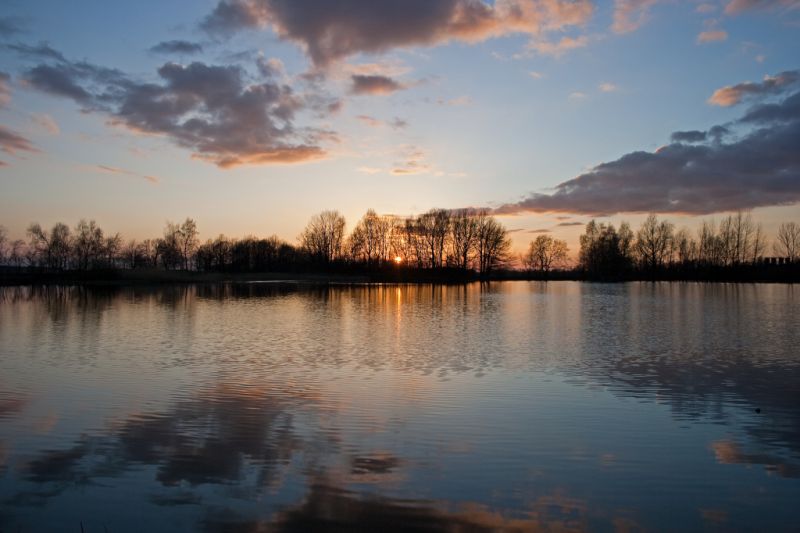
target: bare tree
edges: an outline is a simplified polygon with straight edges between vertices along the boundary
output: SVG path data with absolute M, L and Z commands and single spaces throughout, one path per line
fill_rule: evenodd
M 761 223 L 756 223 L 752 238 L 752 243 L 749 261 L 754 264 L 758 262 L 762 258 L 766 248 L 766 240 Z
M 354 260 L 360 260 L 370 264 L 379 264 L 387 260 L 391 249 L 391 236 L 392 224 L 389 217 L 379 216 L 373 209 L 369 209 L 355 227 L 349 239 L 350 252 Z
M 21 239 L 16 239 L 10 243 L 9 260 L 10 264 L 17 267 L 21 266 L 28 256 L 28 251 L 25 242 Z
M 135 269 L 143 262 L 143 258 L 141 246 L 135 239 L 131 239 L 123 246 L 119 254 L 124 266 L 130 269 Z
M 462 209 L 451 212 L 450 237 L 450 242 L 454 261 L 457 267 L 465 270 L 469 268 L 471 259 L 475 252 L 478 240 L 478 221 L 471 210 Z
M 103 255 L 104 263 L 106 268 L 115 268 L 117 259 L 122 246 L 122 236 L 117 232 L 116 234 L 107 236 L 103 242 Z
M 685 265 L 695 261 L 697 254 L 697 244 L 691 236 L 691 234 L 687 228 L 682 228 L 674 235 L 674 247 L 678 263 Z
M 102 252 L 104 238 L 102 229 L 98 227 L 94 220 L 87 222 L 82 218 L 75 228 L 75 233 L 73 253 L 77 267 L 82 270 L 86 270 L 97 263 Z
M 553 268 L 563 265 L 567 258 L 568 247 L 566 242 L 546 235 L 540 235 L 530 243 L 527 253 L 523 255 L 523 263 L 528 270 L 547 273 Z
M 49 233 L 42 229 L 38 223 L 32 223 L 27 230 L 30 239 L 31 251 L 36 259 L 45 267 L 59 269 L 66 269 L 68 265 L 71 247 L 71 237 L 69 228 L 64 223 L 56 223 Z
M 428 255 L 430 268 L 439 268 L 443 266 L 444 262 L 444 252 L 448 237 L 450 222 L 450 215 L 449 211 L 442 209 L 433 209 L 417 218 L 417 223 L 420 238 L 421 237 Z
M 340 258 L 344 239 L 346 221 L 338 211 L 324 211 L 313 216 L 299 238 L 302 246 L 310 255 L 318 260 L 328 263 Z
M 776 255 L 787 258 L 791 262 L 797 261 L 800 254 L 800 226 L 794 222 L 789 222 L 781 224 L 778 230 L 776 241 L 773 248 Z
M 489 275 L 492 270 L 502 265 L 508 258 L 508 254 L 511 244 L 507 236 L 507 232 L 503 225 L 484 211 L 481 211 L 476 214 L 476 219 L 478 226 L 478 232 L 477 251 L 479 271 L 484 276 Z
M 666 221 L 659 222 L 656 214 L 650 214 L 637 232 L 635 247 L 641 262 L 644 267 L 652 271 L 662 267 L 668 259 L 671 249 L 671 245 L 673 229 L 672 224 Z
M 0 226 L 0 265 L 4 264 L 7 258 L 8 252 L 7 248 L 8 246 L 7 230 L 4 226 Z
M 191 260 L 199 242 L 197 226 L 194 220 L 187 217 L 183 223 L 181 224 L 178 232 L 180 251 L 182 258 L 184 270 L 189 270 Z
M 167 222 L 164 230 L 163 237 L 157 240 L 156 245 L 156 256 L 161 259 L 162 264 L 167 270 L 180 268 L 182 261 L 182 243 L 181 228 L 179 224 Z

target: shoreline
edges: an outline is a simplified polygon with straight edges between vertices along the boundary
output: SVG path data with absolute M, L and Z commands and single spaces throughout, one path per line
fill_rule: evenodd
M 448 285 L 478 282 L 515 281 L 575 281 L 593 283 L 660 282 L 741 283 L 783 283 L 792 284 L 800 282 L 800 268 L 793 268 L 752 271 L 718 272 L 711 271 L 686 273 L 676 272 L 663 272 L 653 276 L 634 275 L 622 276 L 588 276 L 581 272 L 569 271 L 556 271 L 545 274 L 514 271 L 498 271 L 487 277 L 481 277 L 472 272 L 395 270 L 385 271 L 341 273 L 287 272 L 239 273 L 214 273 L 185 271 L 141 270 L 74 271 L 62 272 L 36 272 L 0 269 L 0 286 L 59 285 L 108 286 L 165 285 L 240 283 L 264 283 L 306 285 L 373 284 L 425 284 Z

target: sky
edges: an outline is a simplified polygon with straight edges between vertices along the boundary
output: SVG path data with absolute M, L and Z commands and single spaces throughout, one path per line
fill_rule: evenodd
M 541 233 L 567 240 L 573 250 L 587 220 L 638 223 L 651 211 L 689 228 L 737 210 L 750 210 L 772 236 L 781 222 L 800 219 L 800 0 L 618 0 L 610 3 L 587 0 L 142 0 L 138 2 L 0 0 L 0 222 L 12 237 L 23 237 L 27 225 L 95 219 L 104 229 L 137 239 L 159 236 L 166 222 L 195 218 L 202 237 L 276 234 L 293 243 L 313 213 L 338 208 L 352 227 L 367 209 L 405 216 L 435 208 L 489 207 L 509 229 L 517 251 Z

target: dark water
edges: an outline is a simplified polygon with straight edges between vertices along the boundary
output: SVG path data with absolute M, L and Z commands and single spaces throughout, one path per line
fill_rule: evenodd
M 126 289 L 0 288 L 0 531 L 107 531 L 400 531 L 477 531 L 798 530 L 800 515 L 800 291 L 788 285 L 506 283 L 462 287 L 416 286 L 289 288 L 266 284 Z

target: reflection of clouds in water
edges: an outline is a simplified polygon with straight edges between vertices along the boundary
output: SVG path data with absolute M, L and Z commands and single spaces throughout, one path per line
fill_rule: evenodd
M 16 416 L 21 412 L 27 403 L 27 399 L 23 397 L 1 392 L 0 390 L 0 419 Z
M 770 287 L 744 289 L 705 285 L 514 283 L 460 286 L 312 287 L 248 284 L 95 289 L 80 288 L 0 288 L 0 339 L 9 343 L 20 369 L 57 368 L 56 378 L 30 395 L 43 410 L 20 428 L 46 425 L 48 402 L 57 403 L 63 421 L 25 457 L 14 440 L 5 491 L 17 491 L 5 505 L 49 505 L 58 495 L 131 489 L 138 504 L 195 515 L 209 509 L 206 523 L 211 530 L 300 530 L 332 520 L 351 525 L 359 518 L 391 531 L 382 514 L 437 531 L 546 528 L 579 529 L 598 522 L 633 529 L 636 516 L 616 511 L 606 499 L 595 509 L 581 499 L 564 497 L 586 483 L 628 483 L 644 465 L 655 465 L 654 477 L 670 481 L 676 475 L 638 444 L 706 444 L 705 435 L 667 433 L 681 424 L 714 423 L 706 429 L 733 435 L 712 447 L 720 463 L 762 465 L 777 476 L 798 477 L 794 461 L 800 441 L 796 403 L 800 366 L 790 347 L 800 344 L 791 293 Z M 726 472 L 709 480 L 723 495 L 702 502 L 710 509 L 732 507 L 726 476 L 742 474 L 743 469 L 716 467 L 710 452 L 703 464 Z M 24 396 L 0 393 L 0 419 L 23 420 Z M 104 384 L 113 405 L 92 407 L 98 382 Z M 634 425 L 652 413 L 655 433 L 638 436 Z M 618 407 L 630 408 L 631 428 L 620 425 Z M 610 490 L 615 502 L 632 496 L 630 487 Z M 431 501 L 402 500 L 415 490 L 425 490 Z M 591 391 L 602 391 L 598 398 L 610 411 L 593 409 Z M 2 388 L 27 383 L 6 372 Z M 469 506 L 458 501 L 497 502 L 497 507 Z M 87 422 L 74 414 L 84 408 L 95 418 Z M 107 423 L 112 413 L 141 410 Z M 483 476 L 484 470 L 499 464 L 508 469 Z M 674 458 L 682 466 L 693 454 Z M 695 524 L 706 517 L 693 509 Z
M 214 510 L 205 519 L 205 531 L 216 533 L 229 531 L 248 532 L 370 531 L 390 532 L 482 532 L 583 531 L 588 528 L 590 518 L 593 514 L 585 501 L 570 497 L 560 490 L 541 496 L 517 516 L 509 516 L 478 504 L 463 504 L 452 510 L 437 502 L 422 500 L 407 500 L 361 495 L 318 480 L 310 486 L 302 504 L 277 513 L 269 520 L 244 520 L 231 510 Z M 610 523 L 636 525 L 633 520 L 624 516 L 606 517 Z
M 719 463 L 726 464 L 763 465 L 765 470 L 770 473 L 774 473 L 781 477 L 790 478 L 800 478 L 800 465 L 794 464 L 778 457 L 763 453 L 748 453 L 741 448 L 737 443 L 729 440 L 719 440 L 711 443 L 710 447 Z
M 136 414 L 114 424 L 109 434 L 97 436 L 84 435 L 68 449 L 44 451 L 26 464 L 23 475 L 27 481 L 35 484 L 34 490 L 17 495 L 18 501 L 52 497 L 73 486 L 99 483 L 103 477 L 118 477 L 140 465 L 156 466 L 155 478 L 164 487 L 196 486 L 204 484 L 253 483 L 251 490 L 256 492 L 269 485 L 278 470 L 287 466 L 296 452 L 314 453 L 334 444 L 326 435 L 309 429 L 319 425 L 303 419 L 320 415 L 314 394 L 307 391 L 294 391 L 266 385 L 259 387 L 238 384 L 220 386 L 199 392 L 194 398 L 181 400 L 169 412 Z M 184 503 L 184 496 L 158 496 L 161 505 L 171 502 Z M 298 425 L 313 433 L 301 436 Z

